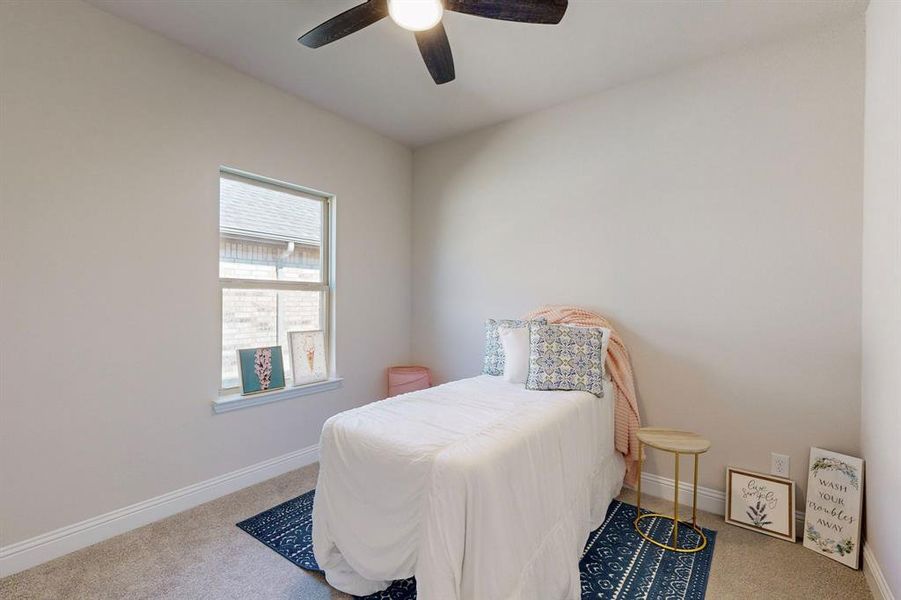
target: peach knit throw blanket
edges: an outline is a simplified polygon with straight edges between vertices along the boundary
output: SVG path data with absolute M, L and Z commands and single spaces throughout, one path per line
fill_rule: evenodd
M 637 432 L 640 427 L 640 419 L 632 369 L 628 351 L 617 333 L 605 317 L 580 308 L 567 306 L 544 306 L 526 315 L 526 319 L 546 318 L 549 323 L 558 323 L 594 327 L 603 327 L 611 330 L 611 334 L 606 361 L 606 368 L 612 378 L 615 388 L 615 449 L 624 455 L 626 463 L 626 482 L 633 486 L 637 480 L 638 443 Z

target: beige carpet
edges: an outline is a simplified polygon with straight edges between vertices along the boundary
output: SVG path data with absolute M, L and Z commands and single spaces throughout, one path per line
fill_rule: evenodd
M 0 597 L 4 600 L 33 599 L 59 600 L 68 599 L 178 599 L 182 600 L 269 599 L 312 600 L 350 598 L 329 588 L 323 578 L 300 569 L 236 527 L 235 523 L 315 487 L 317 464 L 287 474 L 1 580 Z M 791 544 L 725 524 L 720 517 L 701 513 L 702 526 L 719 530 L 707 598 L 712 599 L 831 599 L 854 600 L 871 598 L 863 575 L 804 549 L 800 544 Z M 654 499 L 649 508 L 668 509 L 666 503 Z M 620 499 L 634 503 L 634 494 L 626 491 Z

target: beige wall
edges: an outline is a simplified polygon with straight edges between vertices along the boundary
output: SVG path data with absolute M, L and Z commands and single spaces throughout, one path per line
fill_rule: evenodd
M 0 371 L 0 545 L 5 545 L 313 444 L 325 417 L 383 394 L 383 367 L 410 359 L 410 152 L 395 143 L 80 2 L 2 2 L 0 8 L 0 276 Z M 861 216 L 863 37 L 860 22 L 807 37 L 707 62 L 418 150 L 415 155 L 413 344 L 416 356 L 445 380 L 479 372 L 484 317 L 519 315 L 543 302 L 575 302 L 613 317 L 632 349 L 645 422 L 697 429 L 712 437 L 715 449 L 703 460 L 702 484 L 721 489 L 725 464 L 767 470 L 770 450 L 792 455 L 792 476 L 802 483 L 809 445 L 859 452 Z M 218 385 L 217 168 L 223 164 L 333 192 L 338 196 L 338 353 L 344 389 L 213 417 L 210 406 Z M 870 522 L 897 488 L 897 453 L 887 454 L 886 424 L 898 415 L 893 389 L 898 297 L 884 269 L 899 231 L 890 229 L 892 178 L 879 149 L 898 141 L 882 136 L 894 99 L 870 97 L 868 126 L 867 247 L 864 262 L 864 445 L 871 491 L 877 485 L 887 496 L 868 494 Z M 871 79 L 887 76 L 899 12 L 878 1 L 869 12 Z M 884 566 L 896 560 L 890 538 L 868 532 Z M 669 475 L 669 464 L 652 457 L 651 470 Z
M 632 352 L 644 423 L 694 429 L 712 438 L 713 450 L 702 459 L 702 485 L 722 489 L 726 464 L 768 471 L 771 450 L 791 455 L 791 475 L 804 487 L 810 445 L 856 454 L 859 450 L 861 218 L 864 35 L 859 21 L 786 42 L 716 59 L 414 151 L 414 356 L 444 381 L 480 372 L 484 318 L 517 316 L 543 303 L 569 303 L 600 311 L 612 317 Z M 651 456 L 650 471 L 670 475 L 670 461 Z
M 901 598 L 901 525 L 897 513 L 898 499 L 901 495 L 901 351 L 901 3 L 884 0 L 873 0 L 867 9 L 865 164 L 863 215 L 863 318 L 861 440 L 866 466 L 866 537 L 895 596 Z
M 384 367 L 409 360 L 411 155 L 404 147 L 81 2 L 0 2 L 2 159 L 0 169 L 2 277 L 0 415 L 0 545 L 5 545 L 314 444 L 326 417 L 384 394 Z M 338 369 L 345 378 L 344 389 L 219 415 L 210 412 L 219 381 L 217 302 L 218 166 L 227 165 L 337 194 L 337 303 Z

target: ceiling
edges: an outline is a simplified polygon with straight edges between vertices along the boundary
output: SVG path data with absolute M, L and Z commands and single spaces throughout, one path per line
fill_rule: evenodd
M 524 24 L 490 20 L 457 13 L 445 13 L 444 22 L 454 55 L 457 79 L 437 87 L 427 72 L 411 32 L 403 30 L 387 18 L 342 40 L 315 50 L 301 46 L 295 39 L 321 22 L 357 4 L 360 0 L 87 0 L 102 9 L 160 33 L 261 80 L 414 147 L 508 119 L 704 58 L 858 15 L 866 9 L 866 0 L 570 0 L 567 14 L 558 26 Z

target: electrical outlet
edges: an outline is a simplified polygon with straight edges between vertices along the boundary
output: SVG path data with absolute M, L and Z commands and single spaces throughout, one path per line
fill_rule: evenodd
M 787 455 L 771 453 L 771 474 L 782 477 L 787 478 L 789 477 L 790 463 L 790 457 Z

